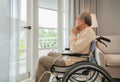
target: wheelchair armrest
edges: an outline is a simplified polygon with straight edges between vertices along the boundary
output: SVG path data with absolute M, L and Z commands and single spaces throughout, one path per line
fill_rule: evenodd
M 89 55 L 87 54 L 73 53 L 62 53 L 62 56 L 68 56 L 81 57 L 89 57 Z

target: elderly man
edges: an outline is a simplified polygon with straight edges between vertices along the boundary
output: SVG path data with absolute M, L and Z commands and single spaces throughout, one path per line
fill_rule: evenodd
M 76 18 L 76 25 L 73 29 L 72 27 L 70 39 L 70 51 L 74 53 L 88 54 L 89 52 L 90 44 L 95 38 L 96 37 L 94 32 L 92 28 L 90 27 L 91 25 L 91 15 L 89 13 L 85 12 L 83 13 Z M 36 72 L 35 82 L 39 82 L 38 81 L 41 76 L 45 71 L 49 71 L 52 65 L 54 60 L 55 60 L 55 58 L 61 55 L 61 53 L 51 52 L 48 55 L 48 56 L 41 57 L 39 60 L 38 65 Z M 73 64 L 79 61 L 85 60 L 85 58 L 77 57 L 69 57 L 69 56 L 66 58 L 58 59 L 56 63 L 54 64 L 61 66 L 65 66 Z M 50 75 L 49 74 L 45 74 L 41 80 L 40 82 L 48 82 L 49 80 Z

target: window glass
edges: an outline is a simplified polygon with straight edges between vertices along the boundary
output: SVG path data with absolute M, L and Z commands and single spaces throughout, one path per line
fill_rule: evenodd
M 39 8 L 39 26 L 42 27 L 53 28 L 57 28 L 57 11 L 50 10 L 46 9 Z
M 57 30 L 51 29 L 39 29 L 39 48 L 53 48 L 57 47 L 57 38 L 58 40 L 57 36 L 58 36 Z

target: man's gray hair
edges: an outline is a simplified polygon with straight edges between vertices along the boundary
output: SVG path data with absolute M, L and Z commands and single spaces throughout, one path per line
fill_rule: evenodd
M 86 12 L 83 13 L 79 16 L 80 18 L 85 20 L 85 23 L 89 26 L 93 25 L 92 24 L 92 21 L 90 13 Z

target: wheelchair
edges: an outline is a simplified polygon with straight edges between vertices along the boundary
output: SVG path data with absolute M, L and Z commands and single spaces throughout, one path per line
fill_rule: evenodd
M 96 38 L 96 40 L 93 40 L 91 43 L 90 48 L 89 52 L 90 50 L 89 54 L 72 53 L 62 53 L 62 56 L 61 56 L 57 58 L 56 59 L 53 64 L 51 68 L 51 71 L 45 73 L 50 73 L 51 75 L 49 82 L 113 82 L 113 80 L 109 73 L 103 68 L 97 64 L 96 59 L 95 61 L 95 57 L 94 50 L 95 52 L 96 43 L 99 42 L 105 45 L 106 46 L 107 46 L 103 41 L 111 42 L 110 41 L 110 40 L 104 37 L 100 36 L 101 37 Z M 64 56 L 70 56 L 79 57 L 83 57 L 87 59 L 86 61 L 81 61 L 76 63 L 72 65 L 66 66 L 59 66 L 55 65 L 55 63 L 57 60 L 58 59 Z M 70 50 L 69 48 L 65 48 L 65 50 Z M 44 72 L 43 76 L 45 74 Z M 41 76 L 40 80 L 42 78 Z

